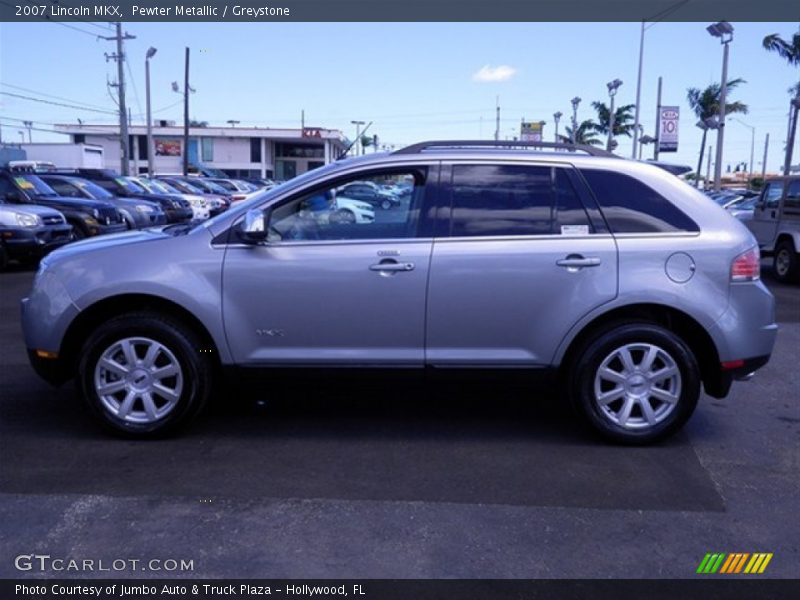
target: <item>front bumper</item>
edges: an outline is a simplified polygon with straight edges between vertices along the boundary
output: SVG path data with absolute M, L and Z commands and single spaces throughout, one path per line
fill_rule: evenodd
M 31 365 L 36 374 L 50 384 L 56 386 L 63 384 L 71 378 L 65 365 L 64 361 L 58 358 L 45 358 L 41 356 L 35 350 L 27 349 L 28 357 Z
M 170 224 L 176 223 L 180 223 L 192 220 L 194 217 L 194 211 L 190 208 L 169 208 L 164 210 L 166 217 L 166 222 Z
M 13 259 L 42 257 L 51 251 L 68 243 L 72 229 L 70 225 L 55 226 L 30 229 L 8 229 L 0 231 L 0 236 L 3 241 L 9 257 Z

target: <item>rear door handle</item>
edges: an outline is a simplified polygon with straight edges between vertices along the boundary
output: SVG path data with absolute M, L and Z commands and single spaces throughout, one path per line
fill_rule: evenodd
M 601 260 L 596 257 L 584 257 L 580 255 L 569 255 L 563 259 L 557 260 L 556 264 L 561 267 L 575 269 L 579 269 L 585 267 L 593 267 L 601 265 Z
M 400 263 L 393 261 L 388 261 L 370 265 L 369 268 L 371 271 L 386 272 L 402 272 L 411 271 L 415 268 L 415 264 L 410 262 Z

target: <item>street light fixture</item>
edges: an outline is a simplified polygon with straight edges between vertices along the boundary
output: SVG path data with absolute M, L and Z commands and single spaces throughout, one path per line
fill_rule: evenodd
M 155 47 L 150 47 L 146 52 L 146 92 L 147 146 L 148 175 L 152 176 L 154 173 L 154 146 L 152 132 L 151 95 L 150 90 L 150 72 L 149 63 L 151 58 L 156 54 L 157 50 Z
M 559 111 L 553 114 L 555 126 L 555 142 L 557 143 L 559 140 L 558 130 L 559 126 L 559 122 L 563 114 L 563 113 Z
M 727 95 L 727 74 L 729 50 L 729 44 L 733 38 L 733 26 L 729 23 L 725 21 L 721 21 L 708 26 L 707 30 L 713 37 L 718 38 L 723 46 L 723 57 L 721 87 L 719 107 L 717 143 L 715 165 L 714 172 L 715 170 L 714 189 L 718 192 L 721 188 L 722 161 L 723 153 L 724 131 Z
M 609 116 L 609 128 L 607 142 L 607 150 L 612 151 L 614 147 L 612 143 L 613 139 L 613 134 L 615 123 L 615 111 L 614 100 L 618 89 L 624 83 L 619 79 L 615 79 L 607 84 L 610 101 Z
M 572 123 L 572 134 L 571 136 L 573 145 L 576 143 L 577 127 L 577 110 L 579 105 L 581 101 L 581 98 L 576 96 L 571 101 L 572 106 L 573 110 Z
M 241 122 L 238 120 L 230 119 L 226 121 L 232 128 Z

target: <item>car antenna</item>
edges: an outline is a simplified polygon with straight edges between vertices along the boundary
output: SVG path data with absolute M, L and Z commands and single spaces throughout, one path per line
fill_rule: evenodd
M 346 158 L 351 148 L 358 142 L 358 138 L 350 143 L 350 144 L 340 156 L 335 160 L 342 160 Z M 373 123 L 371 120 L 367 125 L 364 130 L 360 132 L 360 136 L 364 136 Z

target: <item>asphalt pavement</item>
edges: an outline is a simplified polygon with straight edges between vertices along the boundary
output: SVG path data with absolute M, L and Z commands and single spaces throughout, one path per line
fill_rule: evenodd
M 800 380 L 796 363 L 800 339 L 800 287 L 776 284 L 765 267 L 764 279 L 777 297 L 780 329 L 773 360 L 749 382 L 736 384 L 727 400 L 703 397 L 694 416 L 682 432 L 662 444 L 640 449 L 603 444 L 578 426 L 556 398 L 545 398 L 510 380 L 450 380 L 425 388 L 411 382 L 374 380 L 272 385 L 266 383 L 241 398 L 234 388 L 178 438 L 145 443 L 114 439 L 98 430 L 70 385 L 55 391 L 35 376 L 26 361 L 17 308 L 30 285 L 33 273 L 21 269 L 0 276 L 0 577 L 57 576 L 340 578 L 385 578 L 692 577 L 706 552 L 774 552 L 764 577 L 799 577 L 800 507 Z M 33 553 L 76 559 L 161 558 L 193 560 L 193 572 L 151 572 L 129 569 L 118 573 L 20 572 L 13 566 L 15 556 Z

